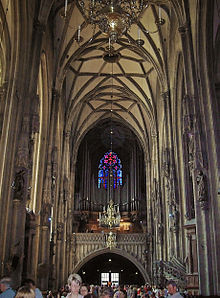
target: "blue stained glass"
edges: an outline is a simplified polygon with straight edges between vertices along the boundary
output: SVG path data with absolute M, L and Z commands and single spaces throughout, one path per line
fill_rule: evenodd
M 121 161 L 118 157 L 117 154 L 111 151 L 109 151 L 103 155 L 105 156 L 103 157 L 102 157 L 99 164 L 98 179 L 98 188 L 101 188 L 102 185 L 105 189 L 107 189 L 109 181 L 109 173 L 112 172 L 113 178 L 113 185 L 114 189 L 122 185 L 122 168 Z

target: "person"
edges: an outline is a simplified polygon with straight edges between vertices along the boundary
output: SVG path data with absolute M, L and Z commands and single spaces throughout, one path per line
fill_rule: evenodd
M 2 293 L 0 295 L 1 298 L 13 298 L 15 295 L 15 291 L 11 288 L 12 282 L 11 278 L 7 277 L 5 277 L 0 280 L 0 290 Z
M 71 274 L 68 279 L 68 284 L 70 291 L 66 297 L 69 298 L 82 298 L 84 297 L 80 294 L 79 293 L 80 287 L 82 283 L 82 279 L 81 278 L 78 274 L 74 273 L 75 274 Z
M 113 297 L 114 298 L 127 298 L 127 294 L 125 290 L 123 289 L 119 289 L 121 290 L 116 291 Z
M 33 289 L 35 293 L 35 297 L 38 298 L 43 298 L 43 296 L 39 288 L 37 288 L 35 283 L 34 280 L 30 279 L 25 279 L 24 281 L 23 279 L 22 286 L 27 286 L 32 289 Z
M 49 290 L 47 296 L 47 298 L 54 298 L 53 294 L 51 290 Z
M 112 288 L 110 287 L 104 287 L 101 291 L 100 297 L 105 298 L 109 298 L 113 297 L 114 293 Z
M 16 294 L 15 298 L 35 298 L 35 293 L 33 289 L 32 289 L 28 286 L 23 286 L 19 288 Z
M 87 295 L 89 293 L 89 289 L 88 285 L 84 284 L 81 284 L 80 289 L 80 293 L 83 297 Z
M 177 290 L 177 285 L 175 281 L 171 280 L 169 281 L 168 281 L 167 285 L 168 293 L 172 296 L 170 297 L 179 298 L 183 298 L 183 297 Z

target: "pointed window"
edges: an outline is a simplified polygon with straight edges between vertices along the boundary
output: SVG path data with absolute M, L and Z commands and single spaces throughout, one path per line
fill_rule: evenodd
M 121 161 L 118 157 L 116 153 L 115 153 L 110 150 L 106 153 L 104 155 L 101 159 L 99 164 L 98 179 L 98 188 L 104 187 L 107 190 L 110 179 L 110 173 L 112 173 L 112 180 L 114 189 L 122 185 L 122 168 Z

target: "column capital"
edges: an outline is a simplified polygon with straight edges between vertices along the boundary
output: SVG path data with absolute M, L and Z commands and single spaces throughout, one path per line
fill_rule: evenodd
M 178 28 L 178 32 L 179 31 L 181 35 L 185 35 L 189 30 L 189 25 L 188 24 L 184 24 Z
M 59 99 L 60 95 L 60 93 L 57 89 L 53 88 L 52 91 L 52 99 L 55 100 Z
M 170 91 L 168 90 L 161 93 L 161 99 L 165 101 L 167 101 L 168 100 L 170 95 Z
M 7 90 L 8 84 L 8 82 L 4 82 L 0 87 L 0 98 L 3 96 L 5 96 Z
M 158 135 L 156 131 L 151 131 L 151 136 L 152 140 L 157 140 Z
M 71 135 L 71 131 L 69 130 L 65 131 L 64 132 L 64 136 L 67 141 L 69 140 Z
M 40 33 L 45 33 L 46 26 L 44 26 L 46 25 L 40 22 L 40 21 L 35 19 L 33 25 L 34 30 Z

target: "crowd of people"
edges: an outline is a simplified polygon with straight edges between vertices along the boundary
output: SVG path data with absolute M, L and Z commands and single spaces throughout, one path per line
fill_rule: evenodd
M 22 281 L 21 287 L 16 291 L 12 288 L 12 279 L 9 277 L 3 277 L 0 281 L 0 293 L 1 291 L 0 297 L 3 298 L 43 298 L 43 296 L 40 290 L 36 287 L 35 282 L 31 279 L 26 279 Z
M 170 297 L 179 298 L 183 297 L 178 291 L 177 284 L 173 281 L 169 281 L 166 288 L 160 289 L 152 287 L 148 284 L 140 287 L 127 285 L 123 286 L 90 286 L 86 284 L 82 283 L 82 279 L 79 275 L 74 273 L 69 276 L 67 283 L 67 285 L 63 287 L 56 292 L 49 291 L 42 294 L 40 290 L 36 287 L 35 282 L 31 279 L 25 279 L 22 283 L 20 287 L 15 291 L 12 287 L 12 281 L 9 277 L 5 277 L 0 280 L 0 298 L 100 298 L 134 298 L 157 297 Z

